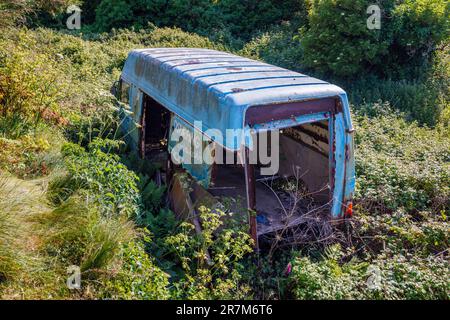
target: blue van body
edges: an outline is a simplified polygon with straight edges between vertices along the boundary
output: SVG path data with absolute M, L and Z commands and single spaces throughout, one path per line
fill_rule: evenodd
M 341 88 L 321 80 L 265 63 L 223 52 L 206 49 L 182 48 L 155 48 L 130 51 L 121 75 L 121 83 L 126 85 L 125 89 L 129 98 L 127 113 L 122 125 L 126 131 L 133 132 L 132 128 L 142 126 L 143 108 L 143 95 L 149 96 L 169 111 L 172 115 L 172 122 L 184 123 L 188 128 L 202 132 L 212 129 L 221 130 L 225 138 L 221 146 L 227 150 L 236 151 L 249 146 L 253 142 L 243 138 L 244 144 L 239 143 L 240 139 L 226 139 L 225 130 L 230 129 L 242 129 L 244 133 L 249 130 L 257 131 L 278 130 L 308 124 L 326 121 L 328 148 L 325 154 L 329 159 L 331 205 L 330 213 L 333 218 L 341 218 L 351 212 L 351 203 L 355 187 L 355 166 L 354 162 L 353 129 L 347 96 Z M 186 170 L 199 181 L 208 180 L 208 170 L 195 170 L 187 165 Z M 133 134 L 129 134 L 130 144 L 138 149 L 140 136 L 138 130 Z M 311 146 L 318 143 L 314 141 L 315 134 L 310 134 Z M 202 127 L 195 127 L 200 121 Z

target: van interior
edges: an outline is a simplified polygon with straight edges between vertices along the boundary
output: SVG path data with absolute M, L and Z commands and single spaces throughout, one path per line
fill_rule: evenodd
M 254 184 L 256 199 L 256 207 L 257 235 L 260 236 L 278 231 L 301 223 L 306 214 L 313 212 L 328 214 L 331 196 L 330 191 L 332 187 L 332 174 L 330 170 L 329 120 L 325 120 L 280 130 L 279 167 L 278 173 L 270 176 L 261 175 L 261 170 L 264 166 L 259 162 L 252 166 L 254 173 Z M 244 162 L 241 154 L 234 153 L 227 155 L 235 158 L 235 165 L 214 164 L 211 171 L 211 182 L 206 192 L 191 192 L 190 201 L 194 204 L 199 200 L 209 196 L 235 214 L 248 215 L 248 203 L 246 187 L 247 181 Z M 162 180 L 168 182 L 166 176 L 168 172 L 168 140 L 170 128 L 170 112 L 152 98 L 144 94 L 144 109 L 142 117 L 141 155 L 154 163 L 160 163 Z M 173 207 L 186 208 L 175 203 L 180 199 L 171 201 Z M 216 152 L 227 152 L 216 147 Z M 193 191 L 199 189 L 198 184 Z M 180 167 L 173 170 L 181 170 Z

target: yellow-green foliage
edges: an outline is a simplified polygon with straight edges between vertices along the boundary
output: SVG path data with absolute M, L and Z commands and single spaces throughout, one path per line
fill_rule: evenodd
M 0 41 L 1 50 L 0 55 L 0 122 L 2 126 L 0 133 L 4 135 L 20 135 L 29 127 L 36 127 L 44 119 L 59 125 L 65 122 L 59 114 L 61 109 L 68 98 L 65 94 L 68 86 L 67 78 L 62 68 L 58 65 L 57 57 L 52 57 L 43 53 L 37 52 L 32 48 L 36 47 L 36 41 L 25 32 L 18 32 L 13 41 Z M 4 130 L 8 123 L 7 130 Z
M 226 214 L 218 210 L 211 211 L 211 209 L 202 206 L 199 210 L 199 217 L 202 227 L 201 234 L 196 234 L 194 225 L 187 222 L 182 223 L 179 232 L 166 238 L 164 241 L 174 260 L 181 264 L 184 272 L 181 279 L 175 285 L 176 289 L 174 293 L 176 297 L 188 299 L 244 299 L 250 294 L 250 288 L 245 284 L 239 271 L 244 256 L 252 251 L 252 240 L 246 231 L 223 227 L 222 220 Z

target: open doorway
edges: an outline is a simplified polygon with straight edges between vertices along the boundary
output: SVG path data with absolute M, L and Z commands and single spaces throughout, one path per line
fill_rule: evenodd
M 161 185 L 168 182 L 168 163 L 169 159 L 168 146 L 168 142 L 170 126 L 170 119 L 171 115 L 170 111 L 149 96 L 144 93 L 143 96 L 143 105 L 141 119 L 141 126 L 139 152 L 142 159 L 148 160 L 155 169 L 155 174 L 154 178 L 157 184 Z
M 332 174 L 330 166 L 330 138 L 328 120 L 296 126 L 280 130 L 279 147 L 279 157 L 280 161 L 278 173 L 273 176 L 256 176 L 256 201 L 258 232 L 258 236 L 277 232 L 304 223 L 307 218 L 329 215 L 331 202 L 331 188 Z
M 328 216 L 330 209 L 333 174 L 330 165 L 333 161 L 330 157 L 330 129 L 328 120 L 305 124 L 281 130 L 279 136 L 279 170 L 271 176 L 261 175 L 261 169 L 265 167 L 257 156 L 257 163 L 252 165 L 248 170 L 253 171 L 253 184 L 246 177 L 245 166 L 242 162 L 233 165 L 215 164 L 213 170 L 211 187 L 207 190 L 220 201 L 227 201 L 233 204 L 230 210 L 237 214 L 245 215 L 248 211 L 248 188 L 254 188 L 254 207 L 256 212 L 257 236 L 269 234 L 301 224 L 307 215 L 311 214 Z M 269 153 L 271 154 L 270 145 L 271 138 L 270 133 L 267 140 Z
M 170 111 L 168 110 L 151 97 L 143 93 L 143 109 L 142 118 L 141 141 L 140 152 L 142 157 L 149 159 L 155 162 L 160 162 L 164 163 L 167 159 L 167 151 L 170 122 Z

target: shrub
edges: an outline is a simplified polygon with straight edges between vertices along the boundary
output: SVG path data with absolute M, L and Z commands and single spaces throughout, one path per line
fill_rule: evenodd
M 66 98 L 64 94 L 67 83 L 65 76 L 60 74 L 56 66 L 57 62 L 44 54 L 32 53 L 20 42 L 30 40 L 25 33 L 18 33 L 18 39 L 20 45 L 13 45 L 7 42 L 3 42 L 0 54 L 0 134 L 15 138 L 28 132 L 39 125 L 41 121 L 46 120 L 51 123 L 62 125 L 66 122 L 57 111 L 61 102 Z M 32 46 L 34 41 L 29 41 Z
M 186 32 L 178 28 L 157 28 L 154 26 L 150 26 L 145 29 L 141 29 L 137 32 L 130 30 L 126 30 L 112 31 L 111 34 L 106 36 L 106 40 L 112 45 L 121 46 L 125 46 L 130 49 L 138 45 L 148 47 L 179 47 L 202 48 L 225 50 L 224 46 L 213 42 L 207 38 L 193 33 Z M 123 58 L 125 59 L 128 52 L 127 50 Z
M 123 246 L 121 258 L 122 262 L 119 272 L 106 282 L 103 294 L 105 298 L 120 299 L 131 299 L 160 300 L 169 298 L 169 294 L 168 285 L 169 287 L 168 275 L 156 266 L 149 255 L 146 253 L 142 244 L 138 242 L 131 242 Z
M 450 143 L 447 130 L 431 130 L 427 128 L 421 128 L 415 123 L 410 124 L 397 115 L 386 105 L 375 104 L 370 106 L 366 112 L 362 109 L 356 112 L 356 143 L 357 189 L 356 198 L 365 203 L 371 210 L 375 208 L 393 210 L 403 208 L 408 212 L 415 210 L 430 210 L 435 213 L 441 210 L 449 210 L 448 204 L 450 179 L 448 163 L 450 158 Z M 368 112 L 374 112 L 370 118 L 363 114 Z
M 261 59 L 268 63 L 276 65 L 285 68 L 299 71 L 302 69 L 303 59 L 303 52 L 298 35 L 294 32 L 290 26 L 286 26 L 282 27 L 274 28 L 273 29 L 254 38 L 249 42 L 245 44 L 243 48 L 239 53 L 254 59 Z
M 137 176 L 126 168 L 120 161 L 119 156 L 111 152 L 120 145 L 118 141 L 96 139 L 88 145 L 88 151 L 78 145 L 68 143 L 63 148 L 62 153 L 66 157 L 67 169 L 69 178 L 52 185 L 53 199 L 60 193 L 63 197 L 71 194 L 78 190 L 83 189 L 88 190 L 100 205 L 105 215 L 124 215 L 128 217 L 139 215 L 139 191 L 136 184 L 138 180 Z
M 98 30 L 110 30 L 113 26 L 117 28 L 124 27 L 130 24 L 132 20 L 133 14 L 131 4 L 124 0 L 102 0 L 96 10 L 96 22 Z
M 225 214 L 219 211 L 212 212 L 210 208 L 200 207 L 199 213 L 202 229 L 202 233 L 195 233 L 195 228 L 193 224 L 185 222 L 180 225 L 180 232 L 169 236 L 165 240 L 165 245 L 172 258 L 181 265 L 183 272 L 179 281 L 174 284 L 175 290 L 174 294 L 176 298 L 199 299 L 241 299 L 249 296 L 250 287 L 242 283 L 242 277 L 239 272 L 243 267 L 240 263 L 246 254 L 252 252 L 252 241 L 247 232 L 234 229 L 222 228 L 223 223 L 221 219 Z
M 368 0 L 311 0 L 308 16 L 309 28 L 302 32 L 305 52 L 305 63 L 316 70 L 344 77 L 358 77 L 369 72 L 384 76 L 401 78 L 406 77 L 411 78 L 419 72 L 423 72 L 422 66 L 427 65 L 436 49 L 448 36 L 448 16 L 449 8 L 448 3 L 438 0 L 405 1 L 397 5 L 391 0 L 383 1 L 381 5 L 383 12 L 382 26 L 380 30 L 369 30 L 366 25 L 367 18 L 366 9 L 373 3 Z
M 450 284 L 447 278 L 441 276 L 449 272 L 448 264 L 441 258 L 431 257 L 426 259 L 410 256 L 406 257 L 399 254 L 387 257 L 381 256 L 369 263 L 355 260 L 345 263 L 339 261 L 343 254 L 338 247 L 331 247 L 325 257 L 316 262 L 306 257 L 299 257 L 294 260 L 291 277 L 293 292 L 296 298 L 301 299 L 411 299 L 448 299 Z
M 366 11 L 371 2 L 367 0 L 311 0 L 308 15 L 309 29 L 303 31 L 302 40 L 304 51 L 305 64 L 310 67 L 321 72 L 347 77 L 366 73 L 384 61 L 381 57 L 388 52 L 389 40 L 384 38 L 379 30 L 368 30 L 366 22 L 368 17 Z
M 413 68 L 419 68 L 429 63 L 430 59 L 437 48 L 442 44 L 443 40 L 448 40 L 450 24 L 448 18 L 450 11 L 450 3 L 447 1 L 435 0 L 407 0 L 402 2 L 393 9 L 390 24 L 393 26 L 387 26 L 393 29 L 390 50 L 385 63 L 397 73 L 407 77 Z

